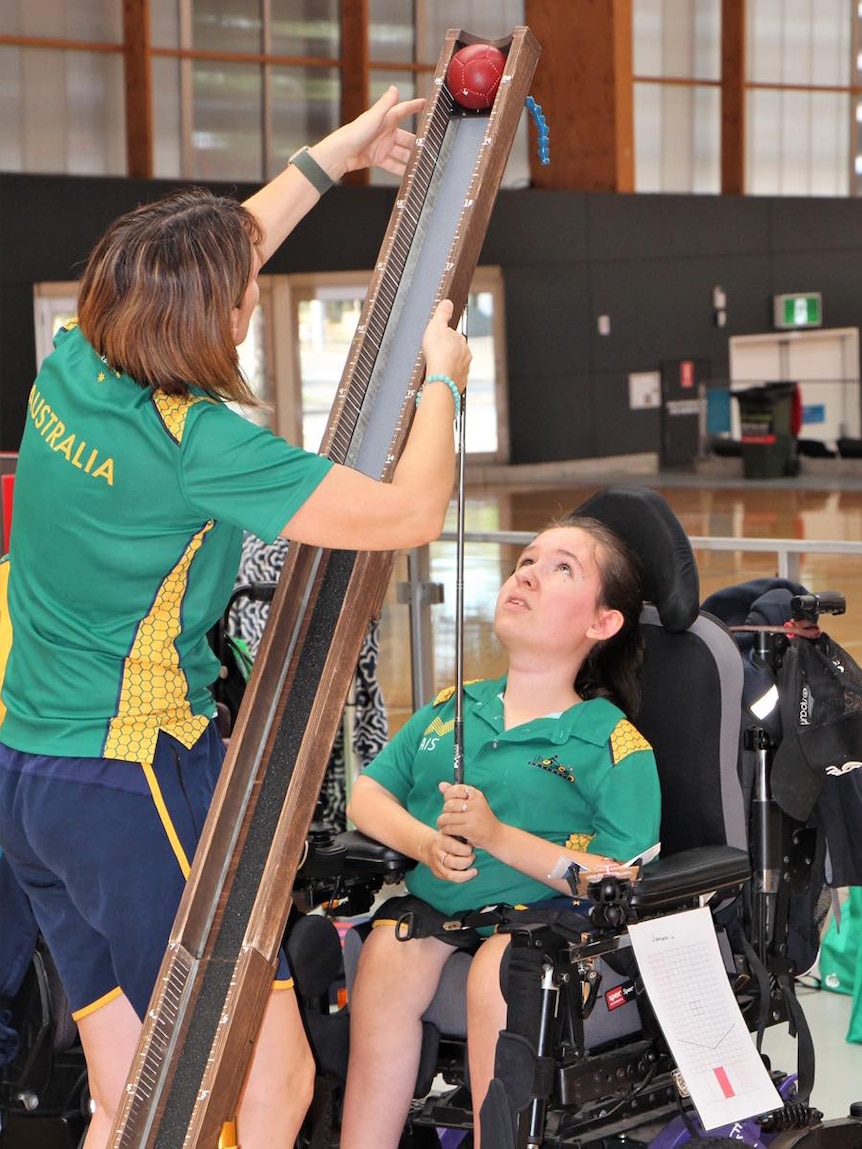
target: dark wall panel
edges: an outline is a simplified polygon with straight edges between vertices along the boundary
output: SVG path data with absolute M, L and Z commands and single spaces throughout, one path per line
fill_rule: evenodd
M 727 334 L 742 335 L 772 330 L 772 307 L 771 296 L 773 292 L 772 258 L 765 258 L 761 252 L 750 252 L 713 260 L 707 265 L 709 273 L 724 288 L 727 298 L 727 329 L 713 328 L 714 341 L 705 345 L 705 353 L 716 359 L 727 360 Z M 716 355 L 715 350 L 720 343 L 723 349 L 723 355 Z
M 769 250 L 769 201 L 749 198 L 681 195 L 603 195 L 590 197 L 587 202 L 590 258 L 594 259 L 617 260 L 706 256 Z
M 538 376 L 534 374 L 510 376 L 510 431 L 512 463 L 548 462 L 595 456 L 594 446 L 596 439 L 594 410 L 595 392 L 592 376 L 570 369 L 562 374 Z
M 583 373 L 588 369 L 589 335 L 589 290 L 586 264 L 570 265 L 562 271 L 548 264 L 535 263 L 512 269 L 505 269 L 507 359 L 510 375 L 536 378 L 568 371 Z
M 827 326 L 857 326 L 862 317 L 862 209 L 856 200 L 585 194 L 513 188 L 498 195 L 480 261 L 501 266 L 505 282 L 511 461 L 525 463 L 659 450 L 659 413 L 628 409 L 628 373 L 659 370 L 662 359 L 708 359 L 714 377 L 726 378 L 728 337 L 770 329 L 773 292 L 821 290 Z M 31 286 L 38 281 L 75 279 L 95 240 L 114 217 L 173 188 L 166 182 L 0 174 L 0 451 L 17 448 L 35 365 Z M 376 258 L 391 212 L 395 189 L 340 187 L 327 195 L 267 266 L 272 273 L 370 268 Z M 727 294 L 727 326 L 721 330 L 713 322 L 711 289 L 719 284 Z M 220 185 L 215 189 L 245 199 L 253 187 Z M 596 322 L 601 314 L 611 316 L 611 335 L 599 335 Z
M 326 195 L 309 215 L 298 226 L 267 265 L 267 271 L 274 274 L 326 271 L 339 271 L 372 268 L 380 249 L 394 202 L 394 190 L 385 188 L 362 188 L 338 187 Z
M 620 370 L 631 371 L 657 370 L 661 358 L 707 357 L 713 361 L 713 374 L 727 378 L 728 334 L 766 330 L 769 322 L 769 279 L 767 263 L 756 255 L 634 258 L 627 261 L 594 261 L 589 269 L 595 317 L 607 313 L 611 324 L 609 336 L 599 335 L 596 321 L 590 327 L 592 365 L 596 371 Z M 727 294 L 729 326 L 722 329 L 715 326 L 712 307 L 713 288 L 720 285 Z
M 36 354 L 32 286 L 29 282 L 10 281 L 0 284 L 0 429 L 13 428 L 12 434 L 0 438 L 0 450 L 17 450 L 28 396 L 33 382 Z
M 594 428 L 596 449 L 592 454 L 597 458 L 617 455 L 638 453 L 657 449 L 659 438 L 658 412 L 654 410 L 631 410 L 629 406 L 628 374 L 618 373 L 592 376 L 593 406 L 595 424 Z
M 14 267 L 16 279 L 66 280 L 77 276 L 93 245 L 111 221 L 141 203 L 158 198 L 174 186 L 160 181 L 145 181 L 91 178 L 1 175 L 0 180 L 0 236 L 3 279 Z
M 841 259 L 849 250 L 862 248 L 862 203 L 857 199 L 820 199 L 787 197 L 767 201 L 769 205 L 773 242 L 777 251 L 832 251 Z
M 561 265 L 588 259 L 588 232 L 587 197 L 558 191 L 502 190 L 497 198 L 481 255 L 482 262 L 490 264 L 505 264 L 510 267 L 540 263 L 544 265 Z

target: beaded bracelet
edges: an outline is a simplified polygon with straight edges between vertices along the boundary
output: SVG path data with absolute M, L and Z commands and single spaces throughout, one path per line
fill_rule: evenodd
M 455 419 L 459 419 L 461 407 L 461 394 L 456 384 L 452 378 L 444 374 L 433 374 L 426 377 L 425 383 L 440 382 L 447 384 L 451 391 L 454 399 L 455 407 Z M 416 397 L 416 404 L 418 407 L 424 386 L 419 388 Z

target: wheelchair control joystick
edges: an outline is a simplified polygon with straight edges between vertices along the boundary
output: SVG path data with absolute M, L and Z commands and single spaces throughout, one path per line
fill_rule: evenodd
M 630 880 L 607 874 L 589 883 L 587 891 L 592 904 L 589 911 L 590 920 L 595 928 L 618 930 L 628 922 L 633 885 Z

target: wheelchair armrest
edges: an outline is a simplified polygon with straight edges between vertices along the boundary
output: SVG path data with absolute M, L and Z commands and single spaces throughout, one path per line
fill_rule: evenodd
M 635 884 L 631 900 L 631 907 L 641 913 L 665 908 L 670 905 L 683 903 L 693 898 L 736 889 L 748 881 L 751 875 L 751 864 L 749 855 L 746 851 L 730 846 L 717 845 L 692 848 L 667 857 L 661 857 L 645 866 L 640 879 Z
M 416 867 L 416 861 L 386 846 L 357 830 L 350 830 L 337 835 L 335 841 L 345 851 L 344 858 L 345 868 L 351 871 L 366 874 L 388 875 L 401 873 Z
M 331 879 L 343 873 L 346 848 L 334 836 L 323 834 L 315 834 L 312 829 L 307 838 L 307 853 L 296 874 L 296 883 L 300 885 L 307 882 L 312 883 Z

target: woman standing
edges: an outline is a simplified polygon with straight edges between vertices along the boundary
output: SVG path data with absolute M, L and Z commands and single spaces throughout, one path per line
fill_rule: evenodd
M 84 271 L 79 297 L 79 324 L 61 332 L 33 387 L 17 470 L 8 591 L 13 640 L 2 692 L 7 711 L 0 733 L 0 845 L 28 896 L 71 1003 L 84 1047 L 95 1110 L 85 1149 L 105 1146 L 224 754 L 209 688 L 218 668 L 205 636 L 226 608 L 245 528 L 270 541 L 279 536 L 322 547 L 389 550 L 428 542 L 441 528 L 454 481 L 453 401 L 466 384 L 470 354 L 463 337 L 448 326 L 452 304 L 439 304 L 422 342 L 429 382 L 391 484 L 293 447 L 234 413 L 224 400 L 253 401 L 236 356 L 258 300 L 258 271 L 334 179 L 371 163 L 402 172 L 414 137 L 398 125 L 421 108 L 422 101 L 399 102 L 394 87 L 363 115 L 295 156 L 284 171 L 243 205 L 196 189 L 142 207 L 116 221 L 97 244 Z M 314 1072 L 287 969 L 282 967 L 268 1005 L 237 1114 L 242 1149 L 291 1147 L 311 1096 Z

